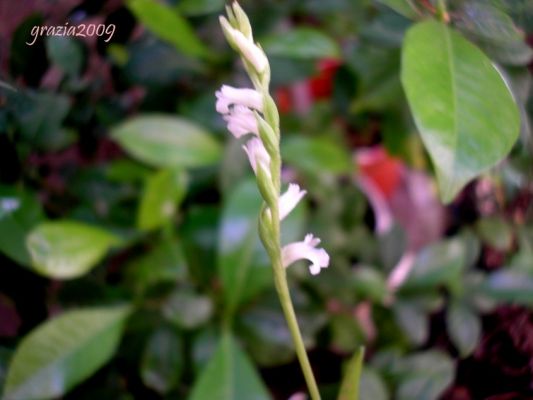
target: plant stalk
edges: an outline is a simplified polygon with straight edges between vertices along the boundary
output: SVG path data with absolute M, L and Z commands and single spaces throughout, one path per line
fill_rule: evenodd
M 282 263 L 281 252 L 279 206 L 276 202 L 270 207 L 272 218 L 272 232 L 274 241 L 277 245 L 275 250 L 270 254 L 273 268 L 275 285 L 285 318 L 291 334 L 297 356 L 299 362 L 308 388 L 309 394 L 312 400 L 320 400 L 320 395 L 316 381 L 310 364 L 296 316 L 290 293 L 285 269 Z M 281 161 L 279 156 L 272 158 L 274 174 L 273 178 L 276 189 L 279 193 L 280 186 Z

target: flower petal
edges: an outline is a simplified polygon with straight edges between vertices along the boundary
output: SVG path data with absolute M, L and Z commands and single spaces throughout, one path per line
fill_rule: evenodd
M 307 259 L 312 263 L 309 267 L 310 273 L 314 275 L 318 274 L 322 268 L 327 268 L 329 264 L 329 254 L 322 248 L 315 248 L 320 243 L 320 239 L 316 238 L 311 234 L 307 234 L 303 242 L 297 242 L 284 246 L 282 250 L 282 260 L 284 267 L 287 267 L 293 263 L 301 259 Z
M 283 220 L 294 208 L 305 195 L 306 191 L 300 189 L 299 185 L 295 184 L 290 184 L 288 188 L 284 194 L 280 196 L 279 203 L 279 208 L 280 220 Z
M 230 105 L 240 105 L 260 111 L 263 109 L 263 101 L 262 96 L 257 90 L 246 88 L 237 88 L 227 85 L 223 85 L 220 90 L 215 93 L 217 98 L 216 107 L 217 113 L 226 114 L 230 112 Z
M 261 140 L 257 137 L 252 137 L 246 144 L 242 146 L 248 156 L 251 165 L 253 170 L 257 175 L 257 169 L 260 164 L 266 172 L 270 175 L 270 157 L 263 144 Z
M 250 133 L 257 135 L 259 135 L 258 129 L 257 120 L 253 112 L 248 108 L 244 106 L 240 105 L 235 105 L 232 109 L 228 114 L 224 115 L 224 120 L 228 123 L 227 128 L 232 133 L 234 137 L 239 138 L 244 135 Z

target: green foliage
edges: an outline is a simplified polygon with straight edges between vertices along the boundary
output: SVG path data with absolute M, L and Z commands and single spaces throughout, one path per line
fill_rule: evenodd
M 217 142 L 202 128 L 196 124 L 181 118 L 158 115 L 145 115 L 135 117 L 113 128 L 113 137 L 134 157 L 150 165 L 158 167 L 197 167 L 211 165 L 217 162 L 220 156 L 220 148 Z
M 146 180 L 143 194 L 141 197 L 137 217 L 137 227 L 142 230 L 151 230 L 165 225 L 175 214 L 177 205 L 182 201 L 185 195 L 186 187 L 186 177 L 183 171 L 170 169 L 161 170 L 151 176 Z
M 247 357 L 242 351 L 231 335 L 225 334 L 221 339 L 216 350 L 209 363 L 196 383 L 189 398 L 191 400 L 199 400 L 218 399 L 223 400 L 252 399 L 263 400 L 270 399 L 271 397 L 255 372 L 252 365 Z
M 280 56 L 298 59 L 321 58 L 329 57 L 334 58 L 338 58 L 340 54 L 340 50 L 337 43 L 322 32 L 311 28 L 298 28 L 286 33 L 281 33 L 262 38 L 261 42 L 268 55 L 276 56 Z
M 465 184 L 503 159 L 509 152 L 518 137 L 520 120 L 518 109 L 508 88 L 497 70 L 483 53 L 459 34 L 442 23 L 430 21 L 417 24 L 408 31 L 402 53 L 402 81 L 415 121 L 434 163 L 438 179 L 441 197 L 446 202 L 452 201 Z
M 55 278 L 68 279 L 79 277 L 95 266 L 106 254 L 111 247 L 119 244 L 120 240 L 114 235 L 102 229 L 69 220 L 64 221 L 44 222 L 36 226 L 27 237 L 26 244 L 31 256 L 32 266 L 37 272 L 46 276 Z
M 67 312 L 51 320 L 40 326 L 23 339 L 12 359 L 6 379 L 3 398 L 7 400 L 27 400 L 60 397 L 73 387 L 91 375 L 102 366 L 113 356 L 123 331 L 124 322 L 130 311 L 129 307 L 97 308 L 76 310 Z
M 208 48 L 202 43 L 189 23 L 179 12 L 153 0 L 131 0 L 127 2 L 129 8 L 139 20 L 143 24 L 157 36 L 173 45 L 180 51 L 187 55 L 205 58 L 210 55 Z

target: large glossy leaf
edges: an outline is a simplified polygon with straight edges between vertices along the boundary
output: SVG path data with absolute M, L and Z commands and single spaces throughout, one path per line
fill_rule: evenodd
M 288 32 L 275 34 L 264 38 L 260 41 L 267 54 L 274 56 L 281 56 L 300 59 L 315 58 L 338 58 L 340 55 L 340 50 L 338 44 L 319 30 L 308 28 L 297 28 Z
M 415 121 L 435 166 L 442 200 L 449 203 L 467 182 L 492 167 L 506 156 L 518 137 L 520 122 L 518 109 L 509 90 L 498 71 L 483 52 L 445 24 L 434 21 L 418 23 L 408 31 L 403 48 L 401 78 Z
M 115 351 L 121 336 L 125 320 L 129 313 L 129 307 L 117 307 L 85 309 L 67 312 L 58 317 L 46 322 L 37 328 L 22 340 L 14 355 L 9 367 L 4 390 L 4 400 L 19 400 L 48 399 L 60 397 L 77 384 L 90 376 L 110 359 Z
M 2 187 L 0 190 L 0 251 L 17 262 L 22 265 L 29 266 L 31 262 L 30 256 L 25 244 L 26 237 L 33 227 L 44 218 L 39 203 L 33 198 L 27 194 L 7 188 Z
M 151 230 L 165 225 L 174 216 L 177 207 L 185 195 L 186 185 L 186 177 L 183 171 L 172 169 L 165 169 L 155 173 L 146 180 L 137 215 L 137 225 L 140 230 Z
M 175 332 L 167 328 L 161 328 L 151 335 L 144 350 L 141 363 L 141 376 L 144 384 L 162 394 L 166 394 L 176 386 L 183 370 L 184 363 L 182 342 Z
M 33 268 L 38 272 L 48 277 L 60 279 L 69 279 L 78 277 L 86 273 L 100 261 L 111 247 L 119 244 L 119 239 L 114 235 L 102 229 L 74 221 L 64 220 L 65 221 L 45 222 L 35 227 L 27 237 L 26 243 L 31 256 Z
M 271 397 L 245 353 L 243 353 L 231 335 L 225 334 L 222 338 L 215 353 L 201 375 L 197 380 L 194 386 L 189 400 L 239 400 L 243 399 L 256 400 L 264 400 L 271 399 Z
M 113 136 L 127 152 L 141 161 L 157 167 L 196 167 L 210 165 L 217 162 L 221 154 L 221 147 L 203 128 L 192 122 L 181 118 L 163 115 L 141 115 L 126 121 L 113 129 Z
M 202 57 L 208 57 L 210 53 L 206 46 L 200 40 L 195 33 L 188 21 L 180 15 L 178 11 L 154 0 L 130 0 L 127 4 L 129 9 L 133 12 L 137 19 L 156 35 L 162 39 L 172 44 L 179 50 L 188 55 Z

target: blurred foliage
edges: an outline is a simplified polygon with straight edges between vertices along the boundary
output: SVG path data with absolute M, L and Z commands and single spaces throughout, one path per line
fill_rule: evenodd
M 225 2 L 218 0 L 137 0 L 112 2 L 75 0 L 67 2 L 6 3 L 0 31 L 0 329 L 0 385 L 5 400 L 54 398 L 77 399 L 286 399 L 304 388 L 291 340 L 274 291 L 271 269 L 256 232 L 260 198 L 240 143 L 228 139 L 223 120 L 215 113 L 215 92 L 222 83 L 242 86 L 246 76 L 224 39 L 217 21 Z M 495 383 L 486 382 L 489 343 L 504 334 L 494 328 L 494 320 L 511 305 L 527 312 L 533 305 L 533 263 L 531 85 L 533 6 L 529 0 L 448 0 L 449 26 L 436 21 L 437 0 L 295 1 L 242 1 L 272 65 L 272 89 L 281 112 L 283 176 L 307 189 L 305 200 L 282 224 L 284 244 L 298 239 L 309 230 L 317 233 L 331 257 L 331 266 L 313 278 L 302 264 L 288 270 L 297 316 L 325 399 L 356 399 L 352 377 L 361 373 L 360 400 L 419 399 L 485 398 L 495 395 L 531 396 L 532 368 L 527 364 L 522 371 L 526 384 L 506 372 L 504 358 L 491 367 Z M 41 36 L 30 47 L 32 26 L 70 24 L 115 24 L 113 37 Z M 514 351 L 528 361 L 533 355 L 514 341 Z M 367 349 L 363 369 L 356 353 L 362 344 Z M 516 329 L 531 335 L 525 322 Z

